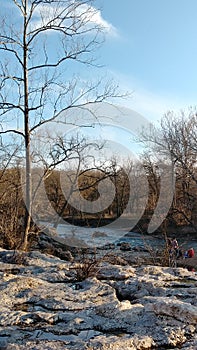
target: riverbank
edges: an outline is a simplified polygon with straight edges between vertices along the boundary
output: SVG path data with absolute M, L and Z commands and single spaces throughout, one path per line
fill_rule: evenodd
M 63 218 L 63 222 L 66 222 L 72 225 L 83 227 L 91 227 L 93 228 L 104 227 L 108 225 L 116 226 L 116 228 L 128 228 L 128 231 L 136 232 L 137 233 L 148 234 L 147 228 L 151 218 L 141 218 L 136 224 L 136 220 L 126 217 L 122 217 L 118 218 L 114 217 L 100 217 L 96 218 L 91 216 L 86 218 L 72 217 L 67 217 Z M 197 233 L 195 228 L 190 225 L 183 225 L 179 226 L 175 225 L 168 225 L 166 228 L 166 233 L 170 235 L 174 235 L 175 234 L 181 237 L 187 235 L 193 235 L 197 237 Z M 161 235 L 164 230 L 160 227 L 153 233 L 156 235 Z
M 114 243 L 106 244 L 106 237 L 101 237 L 104 245 L 96 246 L 88 246 L 75 235 L 64 238 L 54 234 L 54 232 L 49 229 L 45 232 L 40 233 L 33 247 L 38 250 L 45 253 L 49 253 L 66 260 L 71 259 L 72 256 L 79 259 L 83 256 L 90 258 L 94 257 L 100 259 L 104 256 L 111 254 L 118 258 L 119 257 L 123 258 L 128 263 L 132 265 L 139 264 L 149 264 L 167 266 L 169 262 L 166 253 L 166 244 L 164 239 L 160 237 L 160 238 L 150 235 L 143 235 L 131 232 L 120 238 Z M 191 268 L 191 266 L 197 270 L 196 254 L 194 258 L 184 259 L 178 259 L 178 265 L 187 268 Z M 183 249 L 187 250 L 192 242 L 197 255 L 197 241 L 193 242 L 190 240 L 184 243 Z

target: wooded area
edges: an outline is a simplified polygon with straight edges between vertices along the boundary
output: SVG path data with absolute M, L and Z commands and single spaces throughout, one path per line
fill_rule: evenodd
M 35 165 L 32 171 L 32 178 L 39 177 L 44 183 L 44 189 L 37 195 L 39 181 L 33 182 L 32 199 L 33 216 L 41 220 L 49 220 L 54 219 L 54 227 L 58 226 L 61 218 L 76 223 L 89 226 L 94 222 L 94 226 L 106 223 L 116 219 L 121 216 L 133 219 L 143 210 L 143 214 L 134 229 L 145 233 L 158 201 L 161 188 L 161 179 L 162 175 L 160 167 L 161 162 L 169 162 L 168 157 L 164 157 L 170 149 L 175 181 L 173 200 L 166 218 L 161 226 L 157 231 L 162 233 L 162 226 L 167 229 L 188 226 L 187 232 L 197 228 L 197 204 L 196 135 L 196 114 L 190 110 L 189 115 L 168 115 L 164 116 L 159 127 L 146 132 L 142 131 L 141 140 L 147 148 L 142 156 L 140 162 L 130 159 L 120 165 L 118 160 L 114 157 L 99 166 L 87 168 L 87 159 L 89 159 L 89 148 L 90 144 L 87 139 L 80 142 L 72 140 L 70 147 L 60 139 L 61 150 L 70 150 L 63 159 L 68 169 L 56 168 L 56 164 L 52 162 L 53 166 L 49 166 L 48 162 L 43 163 L 44 171 Z M 0 186 L 1 196 L 0 200 L 1 218 L 1 245 L 14 248 L 21 237 L 24 223 L 25 205 L 22 192 L 22 167 L 16 165 L 17 149 L 8 155 L 8 148 L 1 146 L 1 164 L 3 164 L 0 175 Z M 111 182 L 115 189 L 113 201 L 105 210 L 93 210 L 92 214 L 79 209 L 79 194 L 89 202 L 93 208 L 99 197 L 99 184 L 107 179 L 111 181 L 104 184 L 106 199 L 111 191 L 110 184 Z M 68 168 L 70 158 L 75 160 L 75 166 L 70 164 L 70 168 Z M 146 187 L 145 179 L 148 179 L 148 198 Z M 59 147 L 56 139 L 55 146 L 56 153 Z M 59 165 L 58 157 L 56 155 L 55 159 Z M 53 212 L 59 215 L 53 218 Z M 49 160 L 50 154 L 44 158 Z M 67 193 L 63 192 L 66 187 Z M 101 198 L 105 202 L 105 197 Z M 36 228 L 32 226 L 31 230 Z M 83 152 L 88 149 L 87 153 Z

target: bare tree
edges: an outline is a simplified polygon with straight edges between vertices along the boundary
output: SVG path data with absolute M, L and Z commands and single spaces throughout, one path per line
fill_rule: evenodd
M 168 161 L 170 156 L 176 175 L 176 185 L 173 203 L 170 213 L 178 217 L 179 217 L 179 222 L 186 222 L 193 225 L 192 216 L 192 211 L 195 205 L 197 194 L 196 190 L 197 178 L 196 166 L 197 152 L 197 118 L 195 109 L 191 109 L 187 112 L 182 112 L 178 115 L 172 112 L 167 113 L 162 119 L 159 128 L 153 128 L 148 132 L 142 131 L 142 140 L 147 146 L 151 155 L 150 157 L 152 165 L 158 166 L 160 159 Z
M 80 64 L 91 65 L 95 64 L 93 51 L 103 42 L 103 26 L 97 22 L 97 11 L 94 6 L 94 0 L 75 1 L 71 0 L 7 0 L 5 6 L 9 6 L 9 17 L 2 10 L 0 42 L 1 59 L 0 72 L 0 88 L 1 134 L 13 133 L 23 138 L 25 149 L 25 158 L 26 180 L 25 198 L 26 204 L 25 226 L 21 244 L 21 249 L 26 249 L 31 220 L 32 202 L 31 173 L 31 139 L 34 132 L 41 126 L 60 117 L 63 113 L 75 107 L 84 107 L 90 103 L 102 101 L 116 94 L 116 87 L 112 84 L 103 84 L 102 80 L 92 82 L 82 79 L 75 75 L 71 63 L 75 62 L 77 70 Z M 69 122 L 81 124 L 80 118 Z M 70 70 L 73 74 L 69 75 Z
M 33 164 L 35 161 L 33 186 L 32 193 L 32 203 L 35 199 L 34 206 L 35 210 L 37 205 L 44 197 L 43 192 L 43 182 L 48 183 L 48 188 L 52 190 L 48 192 L 50 199 L 55 198 L 51 201 L 55 203 L 57 218 L 53 218 L 55 221 L 54 227 L 56 228 L 60 222 L 62 215 L 69 207 L 69 200 L 75 200 L 79 205 L 79 199 L 76 194 L 80 192 L 83 197 L 87 191 L 93 189 L 99 182 L 107 177 L 107 176 L 102 169 L 102 175 L 98 176 L 99 169 L 95 159 L 97 153 L 103 148 L 103 143 L 98 141 L 94 142 L 83 136 L 76 134 L 71 136 L 67 135 L 63 136 L 59 134 L 56 137 L 48 135 L 48 138 L 42 138 L 37 146 L 37 151 L 35 146 L 34 149 L 34 157 Z M 59 173 L 58 180 L 54 175 L 54 170 L 59 169 L 58 175 Z M 63 195 L 60 184 L 62 183 L 62 188 L 65 189 Z M 39 148 L 41 143 L 41 151 Z M 57 203 L 59 203 L 58 208 Z M 36 174 L 37 180 L 35 177 Z

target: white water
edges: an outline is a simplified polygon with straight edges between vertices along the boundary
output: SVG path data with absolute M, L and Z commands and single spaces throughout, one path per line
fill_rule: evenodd
M 161 239 L 154 238 L 150 236 L 144 236 L 138 233 L 130 232 L 128 237 L 124 237 L 127 232 L 128 234 L 128 230 L 123 230 L 116 228 L 117 229 L 112 229 L 105 226 L 96 228 L 84 227 L 76 226 L 68 224 L 59 224 L 56 230 L 58 235 L 62 238 L 72 240 L 76 240 L 74 239 L 80 240 L 84 243 L 90 247 L 96 247 L 103 246 L 107 244 L 115 243 L 116 244 L 118 240 L 123 240 L 129 243 L 132 247 L 148 245 L 158 246 L 162 244 L 163 240 Z M 52 227 L 52 224 L 48 223 L 41 223 L 46 227 Z

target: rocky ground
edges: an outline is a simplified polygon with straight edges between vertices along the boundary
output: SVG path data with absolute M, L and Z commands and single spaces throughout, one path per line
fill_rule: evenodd
M 98 261 L 91 260 L 91 263 L 85 260 L 81 264 L 75 260 L 65 261 L 53 256 L 34 251 L 22 255 L 1 249 L 0 254 L 0 349 L 15 350 L 50 350 L 54 349 L 63 350 L 113 350 L 176 349 L 193 350 L 197 348 L 197 274 L 184 268 L 173 268 L 138 264 L 128 265 L 123 258 L 112 255 Z

